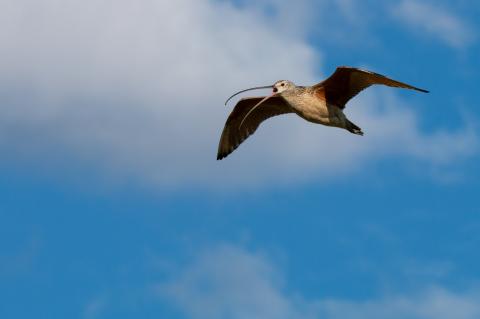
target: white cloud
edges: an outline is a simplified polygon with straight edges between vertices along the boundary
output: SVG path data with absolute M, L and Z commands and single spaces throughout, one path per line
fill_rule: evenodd
M 480 317 L 480 306 L 478 302 L 480 295 L 478 291 L 457 294 L 439 287 L 435 287 L 409 296 L 393 296 L 385 297 L 379 300 L 375 300 L 363 302 L 337 301 L 332 300 L 322 302 L 320 307 L 325 314 L 325 318 L 332 319 L 348 318 L 355 319 L 438 319 L 471 319 Z
M 221 162 L 215 161 L 218 139 L 231 106 L 223 107 L 224 98 L 240 88 L 271 83 L 278 79 L 287 78 L 305 85 L 321 79 L 316 70 L 323 59 L 302 37 L 303 21 L 309 17 L 308 6 L 296 5 L 295 21 L 270 18 L 252 3 L 239 8 L 225 2 L 183 0 L 177 1 L 122 0 L 86 1 L 72 0 L 22 1 L 6 0 L 0 12 L 0 114 L 0 149 L 4 159 L 22 160 L 68 170 L 77 165 L 89 165 L 106 176 L 143 182 L 162 187 L 209 187 L 218 188 L 261 185 L 272 181 L 282 183 L 343 174 L 362 167 L 366 162 L 387 156 L 399 156 L 442 165 L 471 154 L 476 148 L 476 134 L 469 128 L 453 132 L 425 134 L 416 126 L 416 114 L 394 97 L 363 96 L 347 110 L 353 121 L 364 129 L 366 136 L 361 138 L 336 129 L 312 125 L 292 116 L 269 120 L 230 157 Z M 282 17 L 289 10 L 279 1 L 262 1 Z
M 429 3 L 424 1 L 410 0 L 405 0 L 396 5 L 392 9 L 395 16 L 400 19 L 418 34 L 426 33 L 437 38 L 453 48 L 465 48 L 473 42 L 475 36 L 473 31 L 466 22 L 452 12 L 442 7 L 437 3 Z
M 157 290 L 162 297 L 174 303 L 192 319 L 217 319 L 226 318 L 235 319 L 245 318 L 260 319 L 295 318 L 308 318 L 306 313 L 302 313 L 292 300 L 284 294 L 280 276 L 275 268 L 269 263 L 267 259 L 258 254 L 252 254 L 235 246 L 222 246 L 199 256 L 193 264 L 180 272 L 175 280 L 169 283 L 157 286 Z
M 477 288 L 466 292 L 456 293 L 440 287 L 432 287 L 405 295 L 387 295 L 374 299 L 363 301 L 328 299 L 318 299 L 310 300 L 303 298 L 297 294 L 286 291 L 284 278 L 277 268 L 264 255 L 249 252 L 241 248 L 233 246 L 222 246 L 200 255 L 188 266 L 180 270 L 170 282 L 157 286 L 160 297 L 173 303 L 191 319 L 250 318 L 276 319 L 291 318 L 357 319 L 475 319 L 480 317 L 480 292 Z

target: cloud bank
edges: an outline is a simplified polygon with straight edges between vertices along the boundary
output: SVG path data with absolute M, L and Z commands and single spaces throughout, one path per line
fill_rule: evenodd
M 255 319 L 283 319 L 306 318 L 341 319 L 449 319 L 453 318 L 464 319 L 473 319 L 480 317 L 480 307 L 478 303 L 480 293 L 478 289 L 458 293 L 434 286 L 406 295 L 384 295 L 374 299 L 362 301 L 331 299 L 307 299 L 286 289 L 285 280 L 281 273 L 268 258 L 260 254 L 250 252 L 237 246 L 223 245 L 199 255 L 192 263 L 179 270 L 171 281 L 157 285 L 157 292 L 162 299 L 172 303 L 190 319 L 250 318 Z
M 474 33 L 469 25 L 453 13 L 442 7 L 437 3 L 429 3 L 424 1 L 408 0 L 404 0 L 393 8 L 394 15 L 403 22 L 418 33 L 426 33 L 434 37 L 455 49 L 461 49 L 470 45 L 473 41 L 475 37 Z
M 231 108 L 222 106 L 224 99 L 236 90 L 254 85 L 265 85 L 284 78 L 303 84 L 313 84 L 321 79 L 322 53 L 308 44 L 303 35 L 309 15 L 308 5 L 296 7 L 295 21 L 283 22 L 276 17 L 286 16 L 283 2 L 264 1 L 257 5 L 249 2 L 241 7 L 225 2 L 182 0 L 178 1 L 120 0 L 88 1 L 70 0 L 22 1 L 6 0 L 0 13 L 0 127 L 0 151 L 4 154 L 3 161 L 21 161 L 45 166 L 52 170 L 70 170 L 83 166 L 100 173 L 101 178 L 134 181 L 168 189 L 189 187 L 230 188 L 263 185 L 273 182 L 283 184 L 346 174 L 373 160 L 391 156 L 400 156 L 429 165 L 446 165 L 459 158 L 469 156 L 476 148 L 476 134 L 469 126 L 456 132 L 440 131 L 427 134 L 418 129 L 416 113 L 394 94 L 388 95 L 375 94 L 366 95 L 348 107 L 347 114 L 367 133 L 363 139 L 340 130 L 312 125 L 292 116 L 269 120 L 227 160 L 215 162 L 217 144 L 225 120 Z M 270 11 L 261 10 L 267 4 Z

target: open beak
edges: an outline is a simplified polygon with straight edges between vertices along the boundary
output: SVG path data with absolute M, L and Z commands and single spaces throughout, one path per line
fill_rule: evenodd
M 259 106 L 270 98 L 278 94 L 279 93 L 275 92 L 268 96 L 267 96 L 264 98 L 253 107 L 252 108 L 245 116 L 242 120 L 240 124 L 239 128 L 240 130 L 244 122 L 251 113 Z
M 255 87 L 243 90 L 240 91 L 236 93 L 231 96 L 226 100 L 225 105 L 234 97 L 239 94 L 250 90 L 261 89 L 273 88 L 273 85 L 268 85 L 270 86 L 265 86 Z

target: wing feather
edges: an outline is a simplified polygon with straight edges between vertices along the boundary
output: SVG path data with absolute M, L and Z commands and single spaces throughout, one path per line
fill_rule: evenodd
M 217 160 L 220 160 L 226 157 L 231 153 L 245 140 L 256 131 L 256 130 L 262 122 L 271 117 L 288 113 L 293 113 L 291 109 L 282 97 L 272 97 L 256 108 L 248 117 L 240 128 L 240 125 L 243 119 L 246 115 L 257 103 L 261 101 L 264 97 L 253 97 L 243 99 L 238 102 L 229 116 L 225 124 L 220 140 L 218 149 Z
M 363 90 L 372 85 L 384 85 L 394 87 L 417 90 L 421 92 L 428 93 L 428 91 L 418 88 L 402 82 L 397 81 L 377 73 L 356 68 L 343 66 L 337 68 L 335 72 L 328 78 L 324 81 L 314 86 L 314 89 L 319 89 L 324 88 L 327 101 L 343 109 L 347 102 Z

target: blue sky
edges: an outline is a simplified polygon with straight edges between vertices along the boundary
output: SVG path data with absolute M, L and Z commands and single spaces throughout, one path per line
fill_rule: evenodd
M 298 1 L 192 1 L 19 1 L 7 0 L 0 14 L 0 282 L 0 318 L 172 318 L 193 319 L 254 318 L 279 319 L 301 318 L 471 319 L 480 317 L 480 247 L 479 174 L 478 39 L 480 5 L 472 1 L 352 1 L 348 0 Z M 349 103 L 345 113 L 366 132 L 361 138 L 337 129 L 313 125 L 291 116 L 269 120 L 227 159 L 215 162 L 217 143 L 225 120 L 232 106 L 224 107 L 224 99 L 239 89 L 286 79 L 305 85 L 319 82 L 339 65 L 361 66 L 432 91 L 428 95 L 382 87 L 371 88 Z

